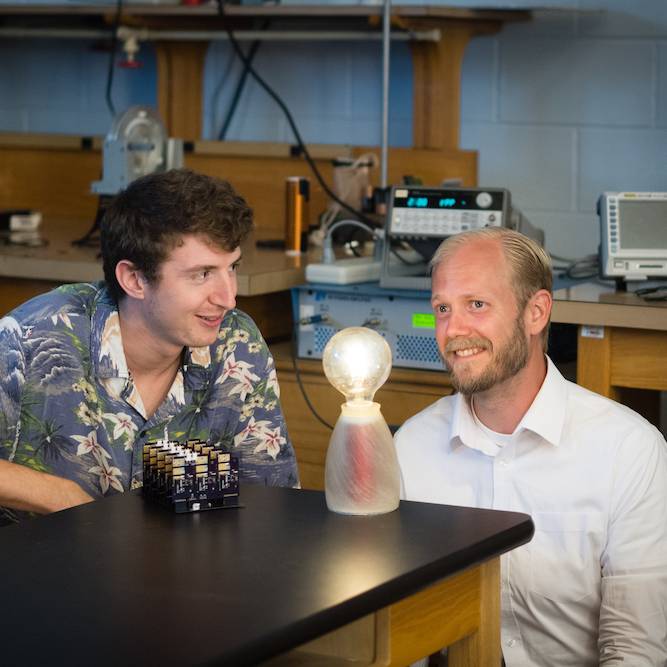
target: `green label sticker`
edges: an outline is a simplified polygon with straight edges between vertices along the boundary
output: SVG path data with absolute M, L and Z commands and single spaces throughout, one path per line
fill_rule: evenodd
M 435 318 L 434 314 L 430 313 L 412 313 L 412 328 L 422 328 L 435 329 Z

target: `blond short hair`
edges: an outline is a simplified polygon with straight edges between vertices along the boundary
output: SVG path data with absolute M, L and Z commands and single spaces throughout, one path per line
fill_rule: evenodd
M 434 254 L 430 262 L 432 273 L 458 250 L 469 243 L 486 240 L 499 242 L 510 271 L 510 280 L 520 314 L 524 310 L 531 297 L 542 288 L 552 294 L 553 287 L 552 264 L 548 254 L 539 244 L 521 233 L 503 227 L 489 227 L 478 230 L 463 232 L 449 237 L 442 242 Z M 543 340 L 546 349 L 549 325 L 543 330 Z

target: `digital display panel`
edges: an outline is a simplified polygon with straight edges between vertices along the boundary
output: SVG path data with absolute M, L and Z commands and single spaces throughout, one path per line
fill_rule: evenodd
M 408 208 L 455 208 L 459 204 L 464 206 L 468 204 L 465 198 L 446 197 L 434 197 L 430 198 L 425 196 L 408 196 L 405 205 Z
M 667 201 L 626 200 L 620 199 L 619 204 L 619 227 L 620 247 L 624 250 L 638 250 L 667 248 Z
M 433 313 L 412 313 L 412 328 L 435 329 L 435 317 Z
M 488 199 L 483 207 L 479 205 L 477 200 L 480 190 L 453 189 L 442 189 L 432 190 L 424 188 L 400 188 L 395 191 L 393 199 L 393 207 L 398 208 L 440 210 L 479 210 L 502 211 L 504 202 L 503 192 L 490 190 L 486 195 Z

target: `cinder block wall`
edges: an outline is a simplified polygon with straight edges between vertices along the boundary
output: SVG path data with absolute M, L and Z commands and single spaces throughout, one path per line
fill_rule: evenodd
M 100 43 L 86 40 L 58 39 L 23 39 L 0 37 L 0 132 L 58 133 L 93 136 L 102 136 L 109 130 L 112 118 L 106 103 L 106 88 L 109 54 L 100 48 Z M 114 68 L 113 77 L 112 98 L 117 112 L 138 104 L 157 105 L 155 53 L 150 44 L 143 44 L 139 56 L 141 67 L 137 69 Z M 114 61 L 120 62 L 123 56 L 119 53 Z
M 475 40 L 468 48 L 463 69 L 461 146 L 480 151 L 480 183 L 503 185 L 512 190 L 513 199 L 533 222 L 545 229 L 550 252 L 576 258 L 597 250 L 599 232 L 594 203 L 604 190 L 667 190 L 667 4 L 662 0 L 627 2 L 620 0 L 580 0 L 575 11 L 560 10 L 536 12 L 533 22 L 506 26 L 499 35 Z

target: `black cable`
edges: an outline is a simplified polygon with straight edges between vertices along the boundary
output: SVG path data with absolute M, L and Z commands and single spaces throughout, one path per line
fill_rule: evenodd
M 407 259 L 400 255 L 400 254 L 396 248 L 390 245 L 390 252 L 402 263 L 407 266 L 419 266 L 423 265 L 428 262 L 424 261 L 426 260 L 411 261 Z
M 119 27 L 122 8 L 122 0 L 117 0 L 115 17 L 113 27 L 111 45 L 111 49 L 108 66 L 106 89 L 106 100 L 107 106 L 113 118 L 116 113 L 112 98 L 112 93 L 113 77 L 115 65 L 115 57 L 118 39 L 117 35 Z
M 556 255 L 550 254 L 551 259 L 560 262 L 569 262 L 566 266 L 554 267 L 561 277 L 565 277 L 577 280 L 594 278 L 599 275 L 600 267 L 599 258 L 597 254 L 593 254 L 577 259 L 571 259 Z
M 346 235 L 345 240 L 342 245 L 349 249 L 350 252 L 356 257 L 362 257 L 363 255 L 360 249 L 362 246 L 362 242 L 357 238 L 360 233 L 365 235 L 369 234 L 369 231 L 363 228 L 355 227 Z M 371 237 L 373 240 L 374 236 L 371 232 Z
M 218 135 L 218 140 L 222 141 L 225 140 L 229 126 L 235 114 L 237 106 L 240 100 L 249 72 L 248 67 L 244 64 L 242 74 L 237 84 L 228 110 Z M 248 62 L 252 63 L 262 42 L 255 40 L 252 45 L 247 56 Z M 267 20 L 262 27 L 262 30 L 266 29 L 271 23 Z
M 258 83 L 278 105 L 283 112 L 293 133 L 297 143 L 316 179 L 326 194 L 343 208 L 371 226 L 376 227 L 377 223 L 339 198 L 327 185 L 316 166 L 304 142 L 289 110 L 283 101 L 278 95 L 264 80 L 257 72 L 248 60 L 242 50 L 232 31 L 224 20 L 223 25 L 230 42 L 240 60 L 245 64 L 248 71 Z M 224 9 L 223 0 L 217 0 L 219 15 L 227 19 Z
M 110 195 L 98 195 L 98 205 L 95 217 L 91 227 L 85 235 L 79 239 L 72 241 L 72 246 L 91 247 L 99 248 L 101 239 L 100 238 L 100 226 L 106 207 L 113 197 Z M 101 253 L 98 253 L 97 257 L 101 257 Z
M 303 385 L 297 360 L 298 356 L 297 352 L 297 327 L 301 324 L 297 320 L 294 324 L 292 332 L 292 341 L 291 348 L 293 364 L 295 371 L 296 380 L 302 395 L 308 407 L 315 418 L 329 430 L 333 430 L 333 426 L 326 421 L 318 414 L 307 395 L 304 385 Z
M 225 140 L 231 122 L 235 113 L 249 73 L 248 68 L 244 65 L 243 71 L 237 85 L 228 111 L 219 133 L 218 140 L 222 141 Z M 252 45 L 248 55 L 248 61 L 252 63 L 258 50 L 260 43 L 259 41 L 255 41 Z

